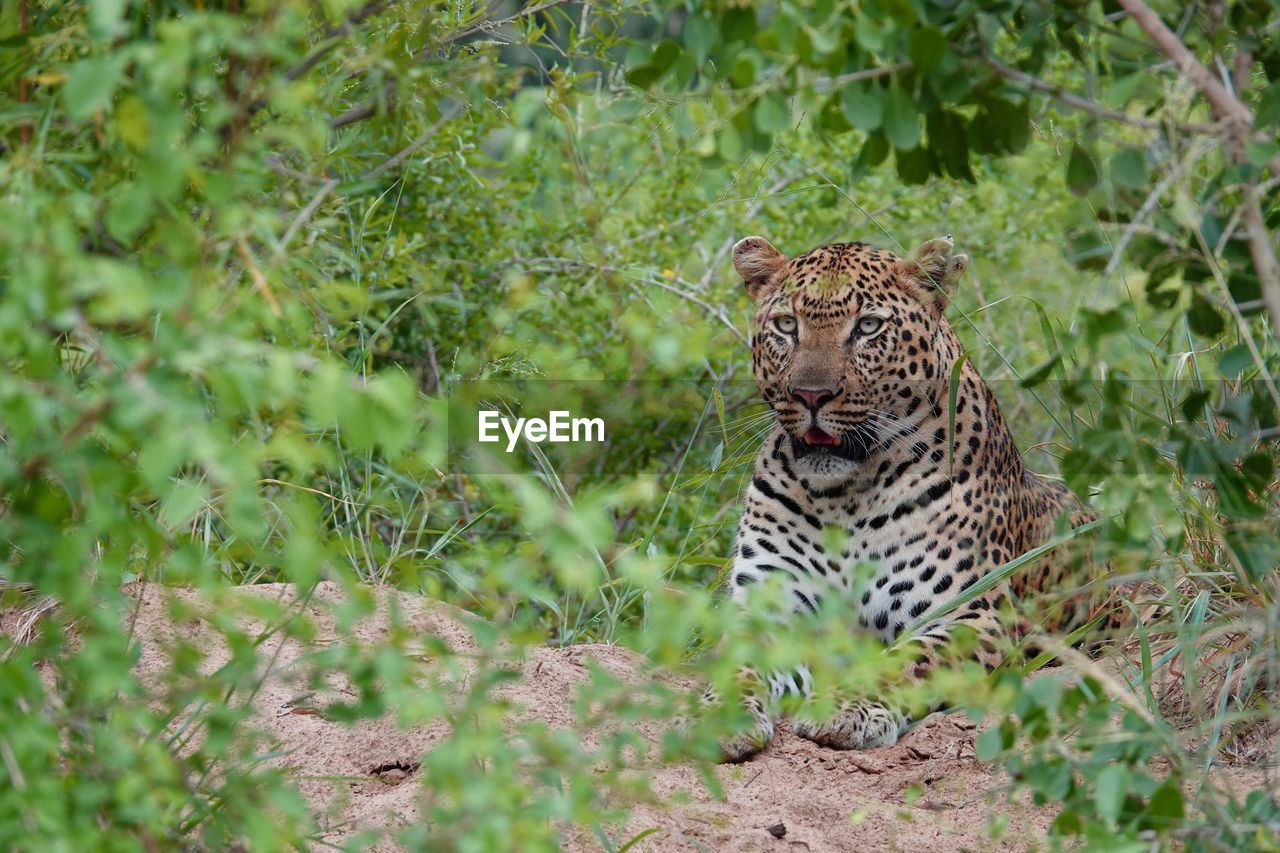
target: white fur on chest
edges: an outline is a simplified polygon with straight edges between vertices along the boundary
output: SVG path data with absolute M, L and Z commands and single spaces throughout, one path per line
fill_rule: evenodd
M 904 493 L 892 490 L 855 501 L 855 512 L 847 512 L 839 501 L 800 504 L 796 497 L 780 491 L 781 484 L 773 484 L 775 495 L 763 494 L 754 486 L 739 528 L 730 582 L 733 598 L 740 600 L 768 578 L 780 582 L 796 613 L 826 606 L 831 596 L 837 596 L 839 606 L 847 607 L 859 626 L 885 640 L 891 640 L 905 627 L 913 624 L 939 599 L 934 590 L 945 581 L 937 557 L 939 515 L 947 509 L 945 502 L 891 518 Z M 823 531 L 829 525 L 844 533 L 833 536 Z M 840 542 L 838 550 L 828 554 L 828 542 Z M 955 587 L 941 591 L 943 597 L 955 594 Z

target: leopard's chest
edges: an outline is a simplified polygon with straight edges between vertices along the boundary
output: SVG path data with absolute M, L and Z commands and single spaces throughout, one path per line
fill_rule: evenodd
M 948 485 L 947 494 L 929 482 L 905 483 L 899 488 L 804 501 L 781 490 L 780 484 L 757 480 L 748 494 L 747 507 L 739 527 L 734 566 L 730 579 L 735 598 L 770 578 L 781 584 L 798 611 L 819 609 L 833 597 L 840 607 L 848 607 L 860 626 L 888 641 L 955 593 L 976 573 L 978 543 L 971 533 L 967 508 Z

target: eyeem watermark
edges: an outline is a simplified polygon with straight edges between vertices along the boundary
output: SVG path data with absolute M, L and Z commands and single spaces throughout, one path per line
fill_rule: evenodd
M 507 441 L 506 452 L 511 454 L 521 439 L 528 443 L 588 443 L 605 441 L 605 421 L 601 418 L 575 418 L 566 410 L 549 411 L 547 419 L 518 417 L 513 420 L 503 417 L 497 410 L 481 410 L 478 419 L 478 441 L 489 443 L 496 443 L 502 440 L 499 429 L 505 434 Z

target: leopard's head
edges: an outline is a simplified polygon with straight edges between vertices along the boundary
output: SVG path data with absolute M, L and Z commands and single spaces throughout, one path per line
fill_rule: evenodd
M 905 258 L 859 243 L 827 245 L 790 260 L 760 236 L 744 238 L 733 247 L 733 262 L 756 306 L 751 348 L 755 375 L 761 394 L 790 438 L 796 459 L 814 474 L 841 475 L 865 461 L 873 453 L 906 436 L 945 399 L 950 367 L 955 359 L 955 340 L 942 311 L 968 263 L 967 256 L 954 253 L 951 237 L 928 241 Z

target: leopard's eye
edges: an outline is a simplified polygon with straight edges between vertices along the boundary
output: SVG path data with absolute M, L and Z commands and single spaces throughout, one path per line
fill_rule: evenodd
M 874 334 L 880 330 L 884 324 L 883 318 L 868 315 L 860 318 L 857 323 L 857 329 L 858 333 L 864 336 L 869 336 Z
M 795 317 L 790 315 L 781 315 L 775 318 L 774 323 L 775 328 L 784 334 L 790 335 L 795 333 L 797 329 L 797 322 Z

